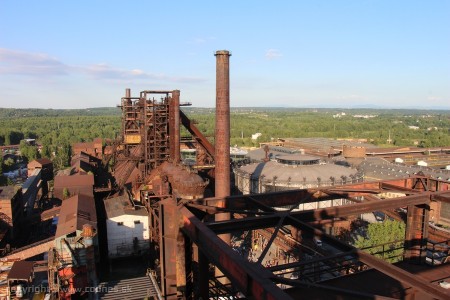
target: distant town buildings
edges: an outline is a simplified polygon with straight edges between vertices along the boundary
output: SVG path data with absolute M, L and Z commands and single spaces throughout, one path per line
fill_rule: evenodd
M 253 140 L 257 140 L 261 135 L 262 137 L 262 133 L 254 133 L 256 134 L 252 134 L 251 139 Z

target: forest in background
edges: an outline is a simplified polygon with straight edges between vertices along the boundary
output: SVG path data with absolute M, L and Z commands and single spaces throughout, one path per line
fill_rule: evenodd
M 284 138 L 316 137 L 365 139 L 370 143 L 379 146 L 407 146 L 434 147 L 450 145 L 450 111 L 414 110 L 350 109 L 315 109 L 293 108 L 231 108 L 231 145 L 244 146 L 259 146 L 259 143 Z M 63 168 L 69 164 L 72 143 L 92 141 L 96 137 L 112 139 L 120 135 L 121 123 L 121 112 L 119 108 L 95 108 L 71 110 L 67 109 L 12 109 L 0 108 L 0 145 L 20 144 L 22 140 L 27 138 L 36 139 L 37 143 L 43 147 L 39 154 L 37 148 L 22 142 L 20 151 L 29 161 L 40 156 L 50 158 L 54 161 L 56 169 Z M 209 108 L 183 107 L 183 111 L 194 121 L 202 133 L 214 142 L 215 109 Z M 262 133 L 258 139 L 252 141 L 251 134 Z M 187 130 L 182 130 L 182 135 L 188 135 Z M 391 142 L 387 143 L 390 135 Z

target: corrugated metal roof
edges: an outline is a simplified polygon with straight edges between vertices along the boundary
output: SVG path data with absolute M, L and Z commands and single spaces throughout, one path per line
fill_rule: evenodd
M 38 158 L 40 159 L 36 159 L 35 161 L 42 165 L 45 165 L 52 164 L 52 161 L 50 159 L 46 158 Z
M 74 143 L 72 147 L 74 150 L 74 152 L 77 152 L 77 150 L 79 151 L 81 149 L 95 149 L 94 142 L 81 142 L 79 143 Z
M 77 186 L 93 186 L 94 184 L 94 176 L 91 174 L 76 174 L 71 176 L 65 175 L 59 175 L 55 177 L 54 182 L 54 187 L 55 189 L 62 188 L 67 188 Z
M 82 161 L 89 162 L 90 160 L 90 155 L 82 151 L 81 152 L 73 155 L 71 159 L 71 164 L 72 164 L 77 161 Z
M 274 161 L 270 161 L 265 163 L 254 163 L 240 167 L 239 170 L 251 174 L 256 178 L 263 176 L 268 180 L 276 177 L 278 182 L 285 181 L 289 181 L 292 183 L 301 183 L 305 181 L 316 181 L 319 176 L 323 181 L 327 180 L 331 177 L 338 179 L 342 176 L 348 177 L 357 173 L 357 170 L 333 164 L 319 164 L 309 165 L 293 166 L 282 164 Z
M 353 147 L 357 147 L 376 148 L 376 146 L 372 144 L 366 142 L 362 142 L 354 140 L 337 139 L 327 138 L 322 138 L 317 137 L 313 138 L 288 138 L 284 139 L 286 142 L 296 144 L 300 147 L 314 149 L 321 149 L 327 152 L 331 147 L 338 148 L 342 149 L 343 145 L 345 145 Z
M 147 210 L 143 207 L 134 207 L 126 194 L 121 196 L 119 196 L 112 198 L 104 200 L 105 209 L 107 218 L 112 218 L 123 215 L 137 215 L 144 216 L 148 215 Z
M 96 214 L 94 198 L 89 196 L 83 195 L 76 195 L 63 201 L 61 206 L 57 228 L 55 236 L 57 238 L 61 236 L 66 235 L 73 232 L 77 230 L 82 230 L 83 224 L 91 224 L 95 229 L 97 225 L 97 218 Z
M 30 261 L 18 261 L 14 262 L 11 269 L 8 274 L 7 279 L 12 279 L 29 280 L 30 276 L 33 272 L 33 270 L 34 262 Z
M 52 165 L 52 161 L 46 158 L 41 158 L 34 160 L 28 163 L 27 165 L 28 169 L 32 169 L 38 167 L 38 168 L 40 167 L 41 168 L 45 166 Z

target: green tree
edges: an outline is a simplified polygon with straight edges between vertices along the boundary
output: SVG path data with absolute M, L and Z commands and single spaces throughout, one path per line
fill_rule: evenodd
M 47 144 L 43 144 L 41 152 L 41 156 L 43 157 L 47 157 L 48 158 L 52 157 L 52 153 L 50 148 Z
M 39 158 L 39 153 L 36 146 L 32 146 L 27 144 L 25 141 L 21 141 L 20 144 L 19 149 L 21 153 L 21 155 L 26 157 L 28 161 L 29 162 L 38 158 Z
M 4 161 L 3 156 L 0 152 L 0 186 L 3 186 L 7 184 L 7 180 L 5 176 L 3 176 L 3 165 Z
M 69 166 L 70 161 L 72 153 L 71 148 L 71 146 L 67 143 L 63 144 L 57 148 L 56 155 L 53 159 L 53 162 L 56 170 L 61 170 Z
M 16 130 L 12 130 L 8 132 L 7 132 L 5 136 L 5 145 L 14 145 L 19 144 L 22 139 L 24 138 L 24 134 L 22 132 L 14 131 Z
M 7 169 L 11 168 L 14 164 L 15 163 L 13 159 L 11 158 L 7 158 L 4 162 L 4 164 Z
M 405 224 L 402 222 L 386 220 L 382 223 L 372 223 L 367 226 L 366 237 L 359 235 L 354 243 L 354 246 L 391 263 L 401 260 L 403 252 L 403 243 L 405 236 Z
M 70 193 L 68 189 L 66 188 L 64 188 L 63 191 L 63 200 L 64 200 L 70 197 Z

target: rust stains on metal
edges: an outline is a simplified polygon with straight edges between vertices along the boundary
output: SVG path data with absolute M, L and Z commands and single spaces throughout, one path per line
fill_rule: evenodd
M 186 199 L 198 199 L 203 197 L 205 189 L 208 183 L 208 180 L 203 180 L 198 174 L 191 172 L 179 165 L 168 162 L 164 162 L 147 177 L 145 184 L 151 187 L 155 195 L 165 195 L 170 193 L 177 198 Z M 169 184 L 172 189 L 173 190 L 169 190 Z
M 18 261 L 14 262 L 7 276 L 8 281 L 9 280 L 30 280 L 34 272 L 34 262 L 32 261 Z
M 63 201 L 61 206 L 56 233 L 55 236 L 57 238 L 71 233 L 78 230 L 83 230 L 83 225 L 89 224 L 96 228 L 97 219 L 95 207 L 94 198 L 89 196 L 83 195 L 77 195 Z
M 433 194 L 442 194 L 446 192 L 429 190 L 403 197 L 358 203 L 335 208 L 326 208 L 297 212 L 283 211 L 277 212 L 275 208 L 281 204 L 276 201 L 276 197 L 270 197 L 272 201 L 266 201 L 265 195 L 252 195 L 208 199 L 204 199 L 205 203 L 220 205 L 221 200 L 227 200 L 227 203 L 246 204 L 245 208 L 250 216 L 243 218 L 206 224 L 202 223 L 193 216 L 183 213 L 184 225 L 183 229 L 216 266 L 224 266 L 224 272 L 236 286 L 249 286 L 249 278 L 253 281 L 263 280 L 265 278 L 263 271 L 258 272 L 257 279 L 246 270 L 240 269 L 248 275 L 232 272 L 235 266 L 228 265 L 228 259 L 233 260 L 233 256 L 225 252 L 221 252 L 219 244 L 224 244 L 216 237 L 212 238 L 207 229 L 211 229 L 217 234 L 236 231 L 243 231 L 261 228 L 269 228 L 280 225 L 281 219 L 284 225 L 297 228 L 309 236 L 316 236 L 343 253 L 345 258 L 349 257 L 353 263 L 369 266 L 384 274 L 379 276 L 389 277 L 402 283 L 401 292 L 407 291 L 408 287 L 414 287 L 417 293 L 431 295 L 437 299 L 447 299 L 449 294 L 434 284 L 428 279 L 416 274 L 412 274 L 371 255 L 355 248 L 312 226 L 310 222 L 324 220 L 338 216 L 346 216 L 383 209 L 407 206 L 413 216 L 418 208 L 424 210 L 418 214 L 423 217 L 422 225 L 412 232 L 405 242 L 409 239 L 416 239 L 420 235 L 426 239 L 427 233 L 426 228 L 428 210 L 427 206 Z M 306 288 L 311 295 L 319 295 L 310 288 L 320 288 L 322 283 L 317 284 L 313 283 L 309 286 L 278 276 L 274 273 L 270 279 L 275 282 L 293 286 L 287 293 L 294 296 L 293 291 L 300 291 Z M 299 194 L 308 199 L 315 191 L 305 190 L 301 193 L 288 191 L 285 196 L 294 197 L 291 203 L 303 202 L 298 198 Z M 391 182 L 388 191 L 395 190 L 393 185 L 397 184 L 400 192 L 406 183 L 417 182 L 418 178 L 411 177 L 395 183 Z M 340 290 L 323 285 L 323 289 L 340 294 L 358 296 L 357 293 L 344 289 Z M 260 294 L 254 294 L 245 288 L 240 290 L 249 294 L 245 296 L 252 296 L 256 299 L 264 299 L 268 294 L 267 290 Z M 385 291 L 373 297 L 393 296 L 392 291 Z M 277 266 L 277 270 L 286 270 L 294 266 L 291 264 Z M 367 190 L 367 186 L 360 186 L 362 193 L 372 194 L 374 190 Z M 350 184 L 347 189 L 356 193 L 356 186 Z M 324 264 L 333 263 L 327 261 L 330 257 L 323 257 Z M 219 251 L 220 261 L 216 263 L 216 256 Z M 259 269 L 262 265 L 256 264 L 254 267 Z M 297 267 L 304 262 L 296 262 Z M 408 221 L 417 224 L 417 220 Z M 252 209 L 258 216 L 253 216 Z M 279 192 L 276 196 L 283 196 Z M 256 200 L 254 196 L 260 196 Z M 370 292 L 364 296 L 370 296 Z M 422 188 L 419 184 L 417 188 Z M 284 199 L 281 203 L 285 203 Z
M 180 160 L 180 101 L 180 90 L 174 90 L 170 99 L 169 108 L 169 128 L 170 148 L 171 158 L 174 163 L 178 163 Z
M 200 145 L 202 150 L 206 151 L 211 161 L 215 154 L 215 149 L 214 147 L 209 141 L 194 124 L 194 122 L 187 117 L 183 112 L 184 111 L 180 111 L 180 115 L 181 121 L 183 125 L 196 140 Z M 199 164 L 205 164 L 210 162 L 205 160 L 200 160 Z M 199 155 L 197 152 L 197 156 Z

